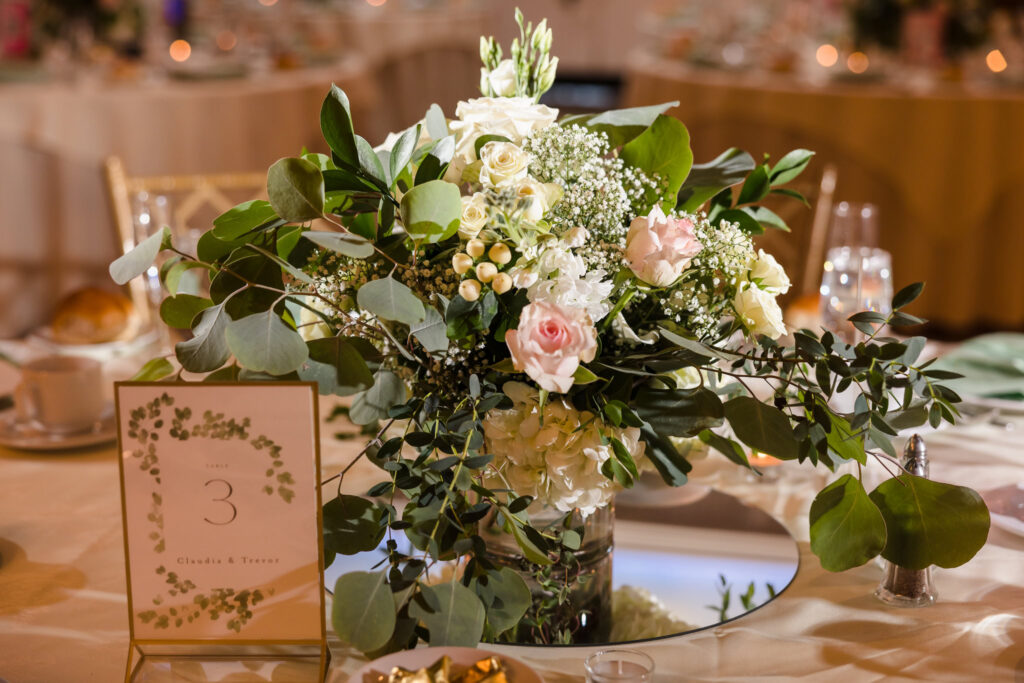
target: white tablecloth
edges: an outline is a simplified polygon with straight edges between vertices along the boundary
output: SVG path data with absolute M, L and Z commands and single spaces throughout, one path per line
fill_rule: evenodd
M 721 467 L 712 458 L 698 464 L 697 477 L 777 516 L 800 541 L 800 567 L 793 582 L 778 599 L 740 620 L 687 636 L 653 642 L 639 647 L 655 658 L 659 683 L 682 681 L 794 680 L 859 682 L 920 680 L 935 681 L 1019 681 L 1024 674 L 1024 539 L 994 528 L 985 547 L 965 567 L 934 572 L 940 601 L 932 607 L 908 610 L 886 607 L 871 597 L 881 575 L 874 563 L 839 575 L 823 571 L 807 545 L 807 509 L 821 481 L 799 466 L 773 483 L 752 483 L 729 464 Z M 10 683 L 107 682 L 121 680 L 129 647 L 116 449 L 109 446 L 69 453 L 33 454 L 0 448 L 0 675 Z M 968 485 L 982 491 L 1024 479 L 1024 418 L 1017 417 L 1012 430 L 986 423 L 950 429 L 928 436 L 934 478 Z M 582 661 L 592 648 L 511 648 L 506 651 L 540 670 L 548 683 L 582 682 Z M 359 447 L 359 442 L 328 440 L 323 445 L 324 473 L 336 472 Z M 364 661 L 334 641 L 330 682 L 341 683 Z M 345 489 L 359 493 L 374 472 L 354 470 Z M 12 371 L 0 365 L 0 390 L 12 385 Z M 665 576 L 665 582 L 687 581 L 685 576 Z M 338 431 L 333 424 L 323 434 Z
M 324 147 L 319 129 L 319 107 L 333 81 L 349 93 L 357 126 L 370 124 L 381 94 L 361 58 L 351 58 L 335 66 L 274 74 L 249 79 L 80 86 L 64 84 L 0 85 L 0 329 L 0 337 L 16 336 L 45 321 L 58 297 L 83 284 L 110 282 L 105 270 L 116 254 L 117 241 L 102 173 L 102 164 L 109 155 L 120 156 L 129 175 L 149 175 L 261 171 L 282 156 L 294 156 L 304 147 L 321 152 Z

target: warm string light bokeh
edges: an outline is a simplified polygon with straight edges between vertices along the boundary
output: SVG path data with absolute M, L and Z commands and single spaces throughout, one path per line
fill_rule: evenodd
M 179 63 L 187 61 L 191 55 L 192 49 L 188 41 L 181 39 L 171 42 L 169 49 L 169 53 L 172 60 Z

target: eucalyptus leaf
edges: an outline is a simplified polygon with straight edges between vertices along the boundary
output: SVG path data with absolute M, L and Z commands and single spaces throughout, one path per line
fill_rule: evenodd
M 316 165 L 302 158 L 288 157 L 279 160 L 272 165 L 268 171 L 267 188 L 271 206 L 281 218 L 291 222 L 306 222 L 320 217 L 323 213 L 325 201 L 325 191 L 323 175 Z
M 420 599 L 414 599 L 410 602 L 409 611 L 410 615 L 420 620 L 430 632 L 429 642 L 432 647 L 475 647 L 479 642 L 482 635 L 485 619 L 485 611 L 482 603 L 475 593 L 458 582 L 452 581 L 430 586 L 421 586 Z
M 908 474 L 904 474 L 881 483 L 870 495 L 870 499 L 880 510 L 887 529 L 887 540 L 881 556 L 897 565 L 909 569 L 923 569 L 933 564 L 945 568 L 951 568 L 966 564 L 986 542 L 990 525 L 989 511 L 978 493 L 969 488 L 933 481 Z
M 186 371 L 201 373 L 211 372 L 224 364 L 230 356 L 230 351 L 224 335 L 230 319 L 222 303 L 203 310 L 199 323 L 194 327 L 192 339 L 177 343 L 175 347 L 176 357 Z
M 381 523 L 383 511 L 371 501 L 358 496 L 341 494 L 324 505 L 322 510 L 325 555 L 328 552 L 346 555 L 351 555 L 374 550 L 382 540 L 387 527 Z
M 265 200 L 251 200 L 240 204 L 214 219 L 213 233 L 218 239 L 227 240 L 235 240 L 246 233 L 276 220 L 278 216 L 269 202 Z
M 682 456 L 668 438 L 658 433 L 648 424 L 644 424 L 641 428 L 642 437 L 647 446 L 647 455 L 659 473 L 665 483 L 671 486 L 681 486 L 687 482 L 687 473 L 692 469 L 692 465 Z
M 798 455 L 797 443 L 787 416 L 777 409 L 749 396 L 741 396 L 732 399 L 725 403 L 724 408 L 725 415 L 737 438 L 748 446 L 758 451 L 782 459 L 795 459 Z
M 407 286 L 389 276 L 377 280 L 373 280 L 361 286 L 357 293 L 357 304 L 363 309 L 385 320 L 401 322 L 409 326 L 423 322 L 426 318 L 426 314 L 424 305 Z
M 333 592 L 332 623 L 335 632 L 341 641 L 365 653 L 378 649 L 387 643 L 395 629 L 396 611 L 390 588 L 386 581 L 386 572 L 368 572 L 358 571 L 344 574 L 338 578 Z
M 364 425 L 386 418 L 391 407 L 405 401 L 406 397 L 405 385 L 399 377 L 390 371 L 380 370 L 374 376 L 374 383 L 372 387 L 358 394 L 354 397 L 349 413 L 349 417 L 355 424 Z
M 143 366 L 135 375 L 131 377 L 131 381 L 147 382 L 159 380 L 174 373 L 175 369 L 173 365 L 166 358 L 161 357 L 152 359 L 143 365 Z
M 507 566 L 495 571 L 490 571 L 473 582 L 473 588 L 486 606 L 486 619 L 494 634 L 500 634 L 518 624 L 532 603 L 532 597 L 530 589 L 521 575 Z
M 608 135 L 610 144 L 613 149 L 617 148 L 632 140 L 641 134 L 662 114 L 671 108 L 679 105 L 678 100 L 661 104 L 608 111 L 594 115 L 590 114 L 570 116 L 565 118 L 560 122 L 564 125 L 578 124 L 594 131 L 603 132 Z
M 366 258 L 374 253 L 373 243 L 361 236 L 351 232 L 304 231 L 302 236 L 321 247 L 352 258 Z
M 298 333 L 283 322 L 279 316 L 271 309 L 264 312 L 253 314 L 232 322 L 227 326 L 226 337 L 229 348 L 242 366 L 253 371 L 264 372 L 274 375 L 283 375 L 299 369 L 309 356 L 308 348 Z
M 448 135 L 437 142 L 429 151 L 420 163 L 415 176 L 414 185 L 420 185 L 435 180 L 442 179 L 454 155 L 455 145 L 455 135 Z
M 690 147 L 689 134 L 685 126 L 678 119 L 660 114 L 647 130 L 623 146 L 620 157 L 629 165 L 642 170 L 649 175 L 657 175 L 666 181 L 668 193 L 673 199 L 667 209 L 674 208 L 675 198 L 680 188 L 690 171 L 693 157 Z
M 161 249 L 170 244 L 171 233 L 169 228 L 164 227 L 139 243 L 132 249 L 112 262 L 109 267 L 109 273 L 114 282 L 120 285 L 124 285 L 134 278 L 146 272 L 153 264 Z
M 343 161 L 353 167 L 358 167 L 358 156 L 355 145 L 353 125 L 351 117 L 349 100 L 344 91 L 333 83 L 322 105 L 320 116 L 321 129 L 324 137 L 333 152 Z
M 404 226 L 409 235 L 417 242 L 437 243 L 451 237 L 458 229 L 462 213 L 462 204 L 458 185 L 439 180 L 434 180 L 414 187 L 401 198 L 401 213 Z
M 370 388 L 374 382 L 374 378 L 362 356 L 353 344 L 346 337 L 328 337 L 307 342 L 309 356 L 298 369 L 299 377 L 305 381 L 316 381 L 320 395 L 349 396 Z
M 160 304 L 160 317 L 168 326 L 179 329 L 191 329 L 195 319 L 201 312 L 213 306 L 213 302 L 209 299 L 189 294 L 177 294 L 179 295 L 166 297 Z
M 730 148 L 713 160 L 704 164 L 694 164 L 682 186 L 678 195 L 677 208 L 682 211 L 695 212 L 706 202 L 724 189 L 743 182 L 749 173 L 756 165 L 752 157 L 746 152 L 737 148 Z
M 183 288 L 189 287 L 188 278 L 183 277 L 191 270 L 202 268 L 208 268 L 207 264 L 198 261 L 182 260 L 170 267 L 167 271 L 164 277 L 164 284 L 165 288 L 172 297 L 180 293 L 194 293 L 192 292 L 182 292 Z
M 404 132 L 395 143 L 392 149 L 389 161 L 390 171 L 390 177 L 392 181 L 399 176 L 409 163 L 411 159 L 420 135 L 420 125 L 417 124 Z
M 810 511 L 810 548 L 819 558 L 824 569 L 835 572 L 844 571 L 864 564 L 881 553 L 886 541 L 886 524 L 880 511 L 868 496 L 859 479 L 847 473 L 819 492 L 812 503 Z
M 424 120 L 428 133 L 433 140 L 439 140 L 449 135 L 449 130 L 446 118 L 440 106 L 434 103 L 428 109 L 425 115 Z
M 423 321 L 410 325 L 410 332 L 428 352 L 432 353 L 446 350 L 449 346 L 449 340 L 447 336 L 447 326 L 442 316 L 432 306 L 424 306 L 425 316 Z

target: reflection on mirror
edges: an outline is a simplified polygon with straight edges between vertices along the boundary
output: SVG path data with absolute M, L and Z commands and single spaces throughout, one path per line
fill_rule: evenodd
M 688 496 L 659 496 L 656 491 L 639 489 L 620 493 L 615 503 L 612 573 L 612 628 L 607 643 L 631 642 L 687 633 L 742 616 L 770 601 L 787 587 L 795 576 L 800 555 L 795 541 L 779 522 L 763 511 L 753 508 L 722 492 L 692 484 L 685 487 Z M 338 556 L 325 573 L 325 584 L 330 591 L 339 576 L 349 571 L 368 570 L 380 558 L 362 554 L 353 556 Z

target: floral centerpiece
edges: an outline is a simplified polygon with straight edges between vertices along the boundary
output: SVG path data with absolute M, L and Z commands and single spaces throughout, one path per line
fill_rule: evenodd
M 149 267 L 161 249 L 172 252 L 160 269 L 170 295 L 160 307 L 164 322 L 193 333 L 174 350 L 181 371 L 164 358 L 147 363 L 139 378 L 180 377 L 183 370 L 218 380 L 313 379 L 322 393 L 352 397 L 348 416 L 375 436 L 359 455 L 381 469 L 381 481 L 362 496 L 339 493 L 323 508 L 326 557 L 384 550 L 376 569 L 342 575 L 335 588 L 334 627 L 341 639 L 370 654 L 413 646 L 421 638 L 435 645 L 488 641 L 577 642 L 608 637 L 610 510 L 614 495 L 650 468 L 670 486 L 685 485 L 690 465 L 672 440 L 695 439 L 750 470 L 749 451 L 833 469 L 842 462 L 879 460 L 894 476 L 868 495 L 857 476 L 845 475 L 822 491 L 811 510 L 811 546 L 827 569 L 838 571 L 865 563 L 878 554 L 906 567 L 958 566 L 975 554 L 987 538 L 988 512 L 974 491 L 910 476 L 899 469 L 891 440 L 901 426 L 955 419 L 957 396 L 940 382 L 949 376 L 917 361 L 925 339 L 883 337 L 885 328 L 921 322 L 902 310 L 921 289 L 915 284 L 896 295 L 891 316 L 866 311 L 852 318 L 865 340 L 850 346 L 829 332 L 794 331 L 791 346 L 775 341 L 787 333 L 776 298 L 790 286 L 783 268 L 752 239 L 766 229 L 787 229 L 763 200 L 803 196 L 784 186 L 803 171 L 813 155 L 802 149 L 760 164 L 734 148 L 708 164 L 693 165 L 687 129 L 662 105 L 565 118 L 537 101 L 554 80 L 558 61 L 549 56 L 552 35 L 543 22 L 534 29 L 517 14 L 521 32 L 506 60 L 494 39 L 482 40 L 482 97 L 460 102 L 449 121 L 435 104 L 420 121 L 375 148 L 355 133 L 345 92 L 333 86 L 322 105 L 321 126 L 331 154 L 308 153 L 276 162 L 268 171 L 268 201 L 247 201 L 219 217 L 198 243 L 198 259 L 176 250 L 165 229 L 111 265 L 112 276 L 122 283 Z M 195 267 L 210 272 L 208 297 L 177 292 L 181 273 Z M 852 412 L 839 411 L 832 399 L 843 391 L 857 396 Z M 438 564 L 449 567 L 448 580 L 436 581 Z

